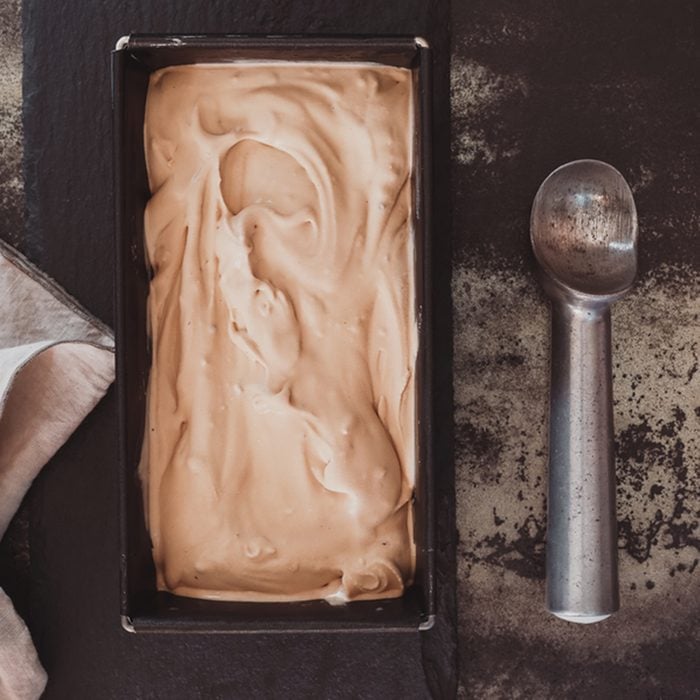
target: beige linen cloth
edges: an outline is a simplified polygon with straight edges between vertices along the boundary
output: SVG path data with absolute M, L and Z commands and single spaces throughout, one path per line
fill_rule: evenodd
M 102 397 L 114 378 L 114 343 L 111 330 L 89 316 L 81 307 L 9 246 L 0 241 L 0 538 L 36 475 Z M 46 684 L 46 675 L 40 664 L 28 631 L 6 594 L 0 588 L 0 700 L 32 700 L 40 696 Z

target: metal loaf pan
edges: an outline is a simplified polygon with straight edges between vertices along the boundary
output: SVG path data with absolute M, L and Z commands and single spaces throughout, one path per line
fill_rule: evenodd
M 429 629 L 433 624 L 435 602 L 433 473 L 431 416 L 430 277 L 431 195 L 430 50 L 424 39 L 409 37 L 388 38 L 200 35 L 133 35 L 120 39 L 112 55 L 116 225 L 116 343 L 120 460 L 121 574 L 121 616 L 123 628 L 131 632 L 193 632 L 212 633 L 376 631 Z M 418 559 L 415 580 L 401 599 L 353 602 L 334 607 L 323 601 L 284 603 L 250 603 L 209 601 L 176 596 L 156 589 L 150 539 L 145 526 L 142 489 L 137 471 L 143 438 L 146 391 L 150 362 L 146 307 L 150 276 L 144 256 L 143 230 L 144 208 L 150 196 L 146 173 L 143 136 L 145 102 L 150 72 L 169 65 L 238 61 L 242 60 L 329 61 L 368 62 L 410 68 L 414 76 L 415 132 L 414 205 L 416 312 L 419 325 L 419 344 L 416 374 L 418 460 L 415 496 L 415 535 Z

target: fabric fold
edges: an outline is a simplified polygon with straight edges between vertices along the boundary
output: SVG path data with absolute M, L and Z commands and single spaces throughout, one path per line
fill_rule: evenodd
M 0 536 L 2 536 L 31 484 L 45 463 L 50 459 L 104 395 L 114 378 L 114 342 L 111 330 L 92 317 L 75 301 L 12 248 L 0 242 L 0 356 Z M 33 646 L 29 632 L 4 592 L 0 589 L 0 697 L 10 700 L 33 700 L 43 693 L 47 678 Z

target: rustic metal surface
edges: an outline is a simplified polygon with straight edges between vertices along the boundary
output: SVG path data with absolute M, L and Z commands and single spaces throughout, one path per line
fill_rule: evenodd
M 461 677 L 463 697 L 681 698 L 698 696 L 700 645 L 700 378 L 700 246 L 698 242 L 697 37 L 698 5 L 691 2 L 574 2 L 475 0 L 452 4 L 452 87 L 454 239 L 453 289 L 457 499 L 459 536 L 458 577 Z M 540 182 L 557 165 L 579 158 L 598 158 L 617 167 L 632 186 L 639 215 L 639 280 L 630 294 L 613 307 L 613 341 L 621 611 L 596 626 L 571 625 L 543 613 L 549 323 L 547 301 L 537 281 L 528 235 L 529 210 Z

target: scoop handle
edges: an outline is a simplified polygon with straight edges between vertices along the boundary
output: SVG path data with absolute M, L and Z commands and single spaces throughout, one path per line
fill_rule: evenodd
M 552 327 L 549 462 L 549 484 L 546 562 L 546 608 L 555 615 L 572 622 L 588 623 L 603 620 L 619 608 L 617 561 L 617 543 L 611 353 L 611 323 L 609 303 L 581 303 L 554 299 L 552 303 Z

